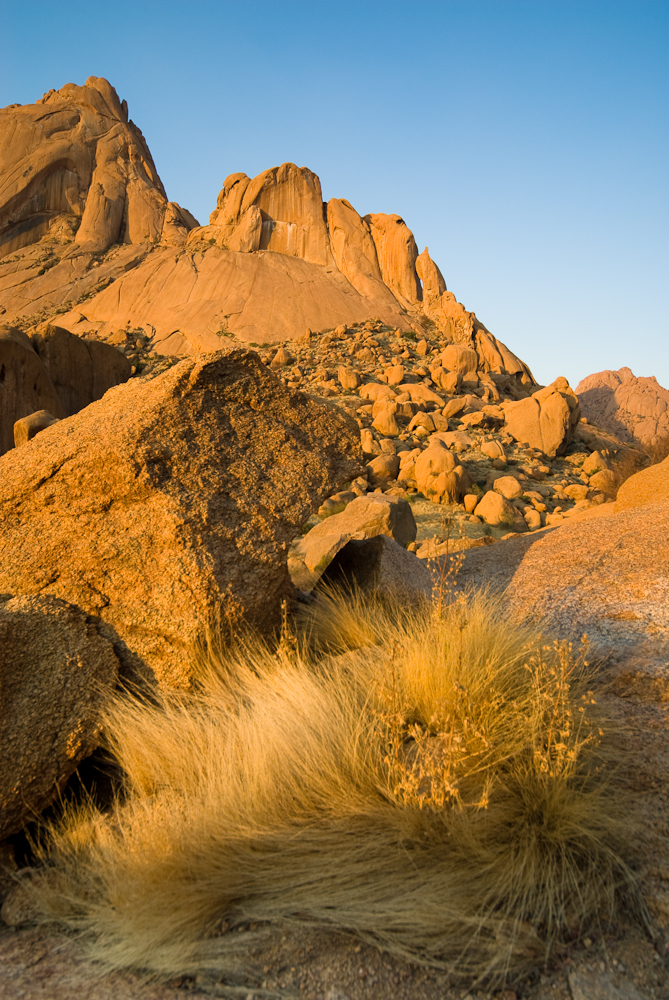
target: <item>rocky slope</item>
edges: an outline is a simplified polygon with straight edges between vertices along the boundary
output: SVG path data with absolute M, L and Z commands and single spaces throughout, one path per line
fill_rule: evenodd
M 663 444 L 669 446 L 669 391 L 661 386 L 654 377 L 636 377 L 629 368 L 624 367 L 616 371 L 607 370 L 590 375 L 581 381 L 576 390 L 580 400 L 582 411 L 591 422 L 605 429 L 623 441 L 652 449 Z
M 490 543 L 513 533 L 539 530 L 614 499 L 619 484 L 648 461 L 642 453 L 582 420 L 575 395 L 563 378 L 542 390 L 523 371 L 510 376 L 492 368 L 487 354 L 448 343 L 444 335 L 418 339 L 414 332 L 405 333 L 376 321 L 348 328 L 342 326 L 305 341 L 259 351 L 262 360 L 278 372 L 287 386 L 336 402 L 357 418 L 367 473 L 327 501 L 304 527 L 343 510 L 357 494 L 379 491 L 409 499 L 419 529 L 413 547 L 424 557 Z

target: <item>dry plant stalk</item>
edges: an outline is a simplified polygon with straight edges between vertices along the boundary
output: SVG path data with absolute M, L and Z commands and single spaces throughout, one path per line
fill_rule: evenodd
M 125 786 L 111 812 L 71 806 L 43 838 L 43 870 L 33 875 L 30 887 L 45 916 L 80 931 L 94 956 L 111 967 L 133 966 L 168 975 L 213 966 L 229 978 L 239 974 L 241 936 L 219 931 L 254 920 L 278 928 L 291 921 L 346 930 L 397 955 L 451 969 L 453 973 L 498 980 L 548 956 L 557 942 L 585 931 L 615 908 L 619 892 L 635 892 L 621 853 L 620 808 L 606 774 L 606 759 L 592 695 L 582 681 L 583 662 L 568 648 L 506 621 L 502 603 L 480 594 L 446 605 L 412 608 L 324 591 L 301 615 L 276 652 L 251 641 L 224 655 L 203 657 L 196 691 L 165 694 L 150 702 L 121 695 L 106 713 L 109 748 L 125 773 Z

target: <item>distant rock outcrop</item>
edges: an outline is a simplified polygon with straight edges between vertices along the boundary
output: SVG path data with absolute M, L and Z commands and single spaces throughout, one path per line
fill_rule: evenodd
M 38 241 L 55 224 L 70 226 L 74 243 L 98 251 L 105 250 L 113 243 L 157 243 L 161 237 L 168 200 L 141 131 L 128 119 L 127 107 L 106 80 L 90 76 L 83 87 L 69 84 L 57 91 L 52 90 L 33 105 L 11 105 L 0 112 L 0 257 Z
M 582 411 L 589 422 L 608 431 L 623 441 L 648 447 L 669 439 L 669 390 L 662 387 L 654 377 L 636 377 L 629 368 L 623 367 L 617 371 L 607 370 L 588 376 L 580 382 L 576 389 Z
M 252 351 L 232 350 L 182 362 L 152 380 L 132 380 L 113 389 L 79 413 L 48 428 L 31 441 L 0 459 L 0 593 L 51 595 L 69 601 L 100 619 L 125 667 L 153 673 L 165 686 L 189 684 L 186 650 L 217 613 L 223 621 L 270 629 L 279 622 L 281 601 L 292 593 L 286 562 L 287 546 L 314 508 L 361 470 L 359 427 L 345 413 L 285 388 Z
M 81 339 L 62 328 L 48 324 L 38 329 L 32 338 L 33 347 L 48 372 L 66 416 L 74 414 L 92 402 L 101 398 L 108 389 L 128 380 L 131 373 L 131 366 L 125 355 L 111 345 L 99 341 Z
M 268 344 L 303 337 L 306 330 L 322 331 L 379 319 L 395 329 L 424 336 L 436 330 L 448 340 L 477 350 L 482 370 L 517 376 L 528 385 L 534 383 L 530 370 L 455 299 L 426 249 L 419 255 L 414 236 L 401 216 L 379 212 L 361 216 L 345 198 L 323 202 L 319 177 L 308 168 L 285 162 L 252 178 L 240 172 L 227 176 L 207 226 L 199 226 L 191 214 L 167 198 L 140 130 L 127 118 L 127 108 L 106 80 L 91 77 L 82 88 L 70 83 L 29 106 L 14 105 L 0 111 L 0 221 L 0 316 L 23 325 L 57 318 L 58 325 L 84 338 L 120 338 L 124 331 L 143 331 L 157 354 L 182 356 L 219 349 L 222 335 L 250 343 Z
M 47 410 L 56 418 L 66 416 L 52 382 L 42 362 L 33 349 L 30 339 L 24 332 L 12 326 L 1 326 L 0 331 L 0 455 L 14 447 L 14 424 L 20 419 L 41 410 Z
M 45 412 L 52 421 L 71 415 L 101 397 L 111 387 L 129 379 L 131 367 L 126 357 L 112 346 L 103 342 L 83 340 L 60 328 L 47 325 L 40 327 L 31 340 L 21 329 L 7 325 L 0 327 L 0 455 L 14 447 L 17 423 Z M 19 439 L 23 443 L 49 424 L 42 419 L 19 428 Z

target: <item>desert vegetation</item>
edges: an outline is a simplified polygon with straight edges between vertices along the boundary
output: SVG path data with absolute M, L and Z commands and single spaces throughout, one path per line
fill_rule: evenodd
M 61 818 L 43 831 L 39 847 L 42 864 L 30 877 L 29 888 L 44 918 L 78 930 L 91 954 L 110 967 L 137 967 L 168 975 L 210 966 L 230 975 L 239 970 L 244 941 L 294 925 L 343 930 L 399 956 L 488 981 L 519 973 L 612 915 L 621 900 L 635 900 L 634 880 L 626 864 L 620 802 L 612 784 L 611 730 L 592 693 L 586 654 L 505 620 L 503 603 L 479 592 L 445 605 L 412 607 L 324 590 L 285 629 L 277 649 L 248 637 L 224 652 L 212 641 L 199 652 L 197 679 L 192 691 L 118 695 L 105 713 L 106 747 L 124 775 L 111 809 L 89 802 L 66 806 Z

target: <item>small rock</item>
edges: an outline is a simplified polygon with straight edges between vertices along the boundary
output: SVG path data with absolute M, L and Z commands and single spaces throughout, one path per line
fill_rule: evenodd
M 513 500 L 519 498 L 523 492 L 521 485 L 515 477 L 511 476 L 503 476 L 495 479 L 493 487 L 494 491 L 498 493 L 507 500 Z
M 443 416 L 447 418 L 455 417 L 463 413 L 467 406 L 467 400 L 463 397 L 459 397 L 450 400 L 445 406 L 442 411 Z
M 589 489 L 588 485 L 576 484 L 570 484 L 564 488 L 564 493 L 569 497 L 575 501 L 578 501 L 586 499 Z
M 399 472 L 399 460 L 396 455 L 380 454 L 367 465 L 367 474 L 372 484 L 376 485 L 396 479 Z
M 404 382 L 406 373 L 403 365 L 396 365 L 388 368 L 385 372 L 389 385 L 398 385 Z
M 41 431 L 55 423 L 59 423 L 59 419 L 55 417 L 47 410 L 43 409 L 21 418 L 14 423 L 13 431 L 15 447 L 18 447 L 26 443 L 33 438 Z
M 352 491 L 340 491 L 340 492 L 325 500 L 317 512 L 321 516 L 330 516 L 342 512 L 350 502 L 356 498 L 357 494 Z
M 472 494 L 468 494 L 463 497 L 463 502 L 465 510 L 468 514 L 472 514 L 474 510 L 478 504 L 480 498 L 476 495 Z
M 279 368 L 293 363 L 293 360 L 284 347 L 282 346 L 277 351 L 270 364 L 270 368 Z
M 400 429 L 396 419 L 394 411 L 397 405 L 393 403 L 383 408 L 373 421 L 372 425 L 379 433 L 389 437 L 393 437 L 399 435 Z
M 610 497 L 615 498 L 617 493 L 617 483 L 615 475 L 610 469 L 603 469 L 590 477 L 589 482 L 589 488 L 600 491 Z
M 337 373 L 337 377 L 340 384 L 345 390 L 352 390 L 357 388 L 360 381 L 357 372 L 345 366 L 339 366 Z
M 423 427 L 430 433 L 435 431 L 436 429 L 434 422 L 431 415 L 423 411 L 418 411 L 412 418 L 407 429 L 409 433 L 419 427 Z
M 606 470 L 611 468 L 610 464 L 600 451 L 595 451 L 583 461 L 582 470 L 586 475 L 591 476 L 602 470 Z
M 541 514 L 534 508 L 526 507 L 524 513 L 524 519 L 528 527 L 531 531 L 538 530 L 541 526 Z
M 480 445 L 481 452 L 493 460 L 496 459 L 501 459 L 505 465 L 506 463 L 506 456 L 503 447 L 499 441 L 495 440 L 485 441 Z
M 410 504 L 403 498 L 387 496 L 380 492 L 357 498 L 347 505 L 344 511 L 321 522 L 294 543 L 288 559 L 288 567 L 294 585 L 302 590 L 311 590 L 337 553 L 352 539 L 360 540 L 382 534 L 393 538 L 403 547 L 415 540 L 417 529 Z
M 477 428 L 484 427 L 489 425 L 489 416 L 482 411 L 478 411 L 461 415 L 460 418 L 463 425 L 469 428 Z
M 527 524 L 518 510 L 514 507 L 500 494 L 494 490 L 490 490 L 483 497 L 473 512 L 488 524 L 498 527 L 505 527 L 514 532 L 520 532 L 527 531 Z
M 442 352 L 441 357 L 443 366 L 453 372 L 458 372 L 466 379 L 468 375 L 473 374 L 475 378 L 478 364 L 478 357 L 476 351 L 472 348 L 457 344 L 453 344 L 446 347 Z

